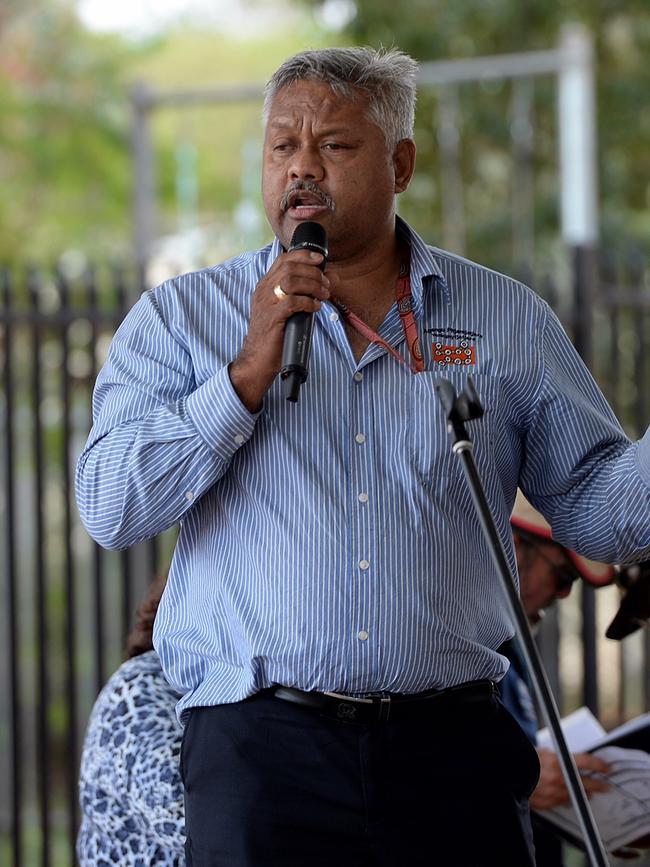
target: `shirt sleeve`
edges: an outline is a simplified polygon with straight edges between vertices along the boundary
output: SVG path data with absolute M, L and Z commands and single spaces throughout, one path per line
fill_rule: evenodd
M 528 499 L 548 520 L 557 541 L 592 559 L 604 562 L 629 562 L 648 558 L 650 554 L 650 431 L 639 442 L 633 443 L 627 438 L 608 404 L 553 313 L 547 309 L 547 319 L 541 341 L 543 374 L 530 425 L 525 437 L 525 457 L 520 484 Z
M 212 375 L 198 384 L 190 353 L 162 316 L 153 292 L 146 292 L 130 312 L 113 338 L 106 362 L 99 375 L 93 398 L 93 427 L 77 465 L 76 488 L 79 511 L 89 534 L 106 548 L 124 548 L 162 532 L 180 520 L 193 503 L 225 473 L 235 452 L 251 437 L 257 417 L 247 411 L 231 385 L 227 364 L 216 368 Z

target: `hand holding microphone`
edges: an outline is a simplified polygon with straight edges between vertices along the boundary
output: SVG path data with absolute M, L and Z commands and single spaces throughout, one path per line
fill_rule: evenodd
M 299 312 L 290 316 L 286 322 L 281 370 L 280 374 L 283 381 L 283 392 L 286 399 L 292 402 L 297 402 L 300 387 L 307 377 L 314 321 L 314 313 Z M 323 260 L 319 267 L 323 272 L 326 266 L 328 253 L 326 231 L 319 223 L 308 221 L 299 224 L 295 231 L 290 245 L 289 252 L 299 249 L 307 249 L 323 254 Z
M 326 234 L 321 225 L 313 222 L 300 222 L 295 230 L 288 252 L 278 257 L 269 270 L 259 281 L 253 297 L 248 330 L 239 354 L 229 366 L 230 380 L 242 403 L 253 413 L 260 411 L 266 393 L 282 370 L 284 394 L 295 403 L 299 388 L 306 378 L 314 313 L 329 296 L 327 277 L 323 274 L 327 252 Z

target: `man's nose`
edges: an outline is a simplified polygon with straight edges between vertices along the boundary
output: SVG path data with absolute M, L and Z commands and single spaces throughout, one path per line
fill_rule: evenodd
M 295 150 L 289 165 L 289 175 L 292 180 L 305 180 L 318 181 L 322 179 L 324 171 L 323 164 L 320 151 L 318 147 L 309 145 L 303 145 Z

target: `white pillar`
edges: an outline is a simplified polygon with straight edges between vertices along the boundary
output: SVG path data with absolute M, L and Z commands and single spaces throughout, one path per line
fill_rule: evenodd
M 560 48 L 562 63 L 559 78 L 559 130 L 562 234 L 566 243 L 572 246 L 594 246 L 598 238 L 598 202 L 595 92 L 593 46 L 589 32 L 582 25 L 572 24 L 563 29 Z

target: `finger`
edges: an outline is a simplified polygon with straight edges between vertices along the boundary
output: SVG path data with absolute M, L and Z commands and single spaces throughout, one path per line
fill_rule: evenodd
M 581 770 L 588 770 L 597 773 L 606 774 L 610 773 L 610 765 L 601 758 L 596 755 L 587 753 L 574 754 L 574 759 L 577 767 Z
M 300 265 L 290 268 L 280 268 L 271 270 L 258 286 L 261 292 L 272 294 L 278 297 L 279 293 L 275 292 L 276 287 L 280 287 L 284 295 L 308 295 L 325 300 L 330 297 L 329 285 L 330 281 L 316 269 Z
M 315 298 L 305 295 L 289 295 L 287 294 L 285 298 L 278 301 L 277 310 L 281 319 L 285 319 L 296 313 L 302 312 L 313 313 L 318 312 L 321 308 L 321 301 Z
M 289 250 L 284 256 L 285 256 L 292 261 L 299 262 L 306 262 L 320 267 L 325 259 L 324 255 L 318 252 L 304 249 Z
M 585 791 L 588 795 L 594 794 L 600 792 L 607 792 L 610 788 L 608 782 L 601 777 L 595 777 L 587 775 L 583 775 L 582 780 Z

